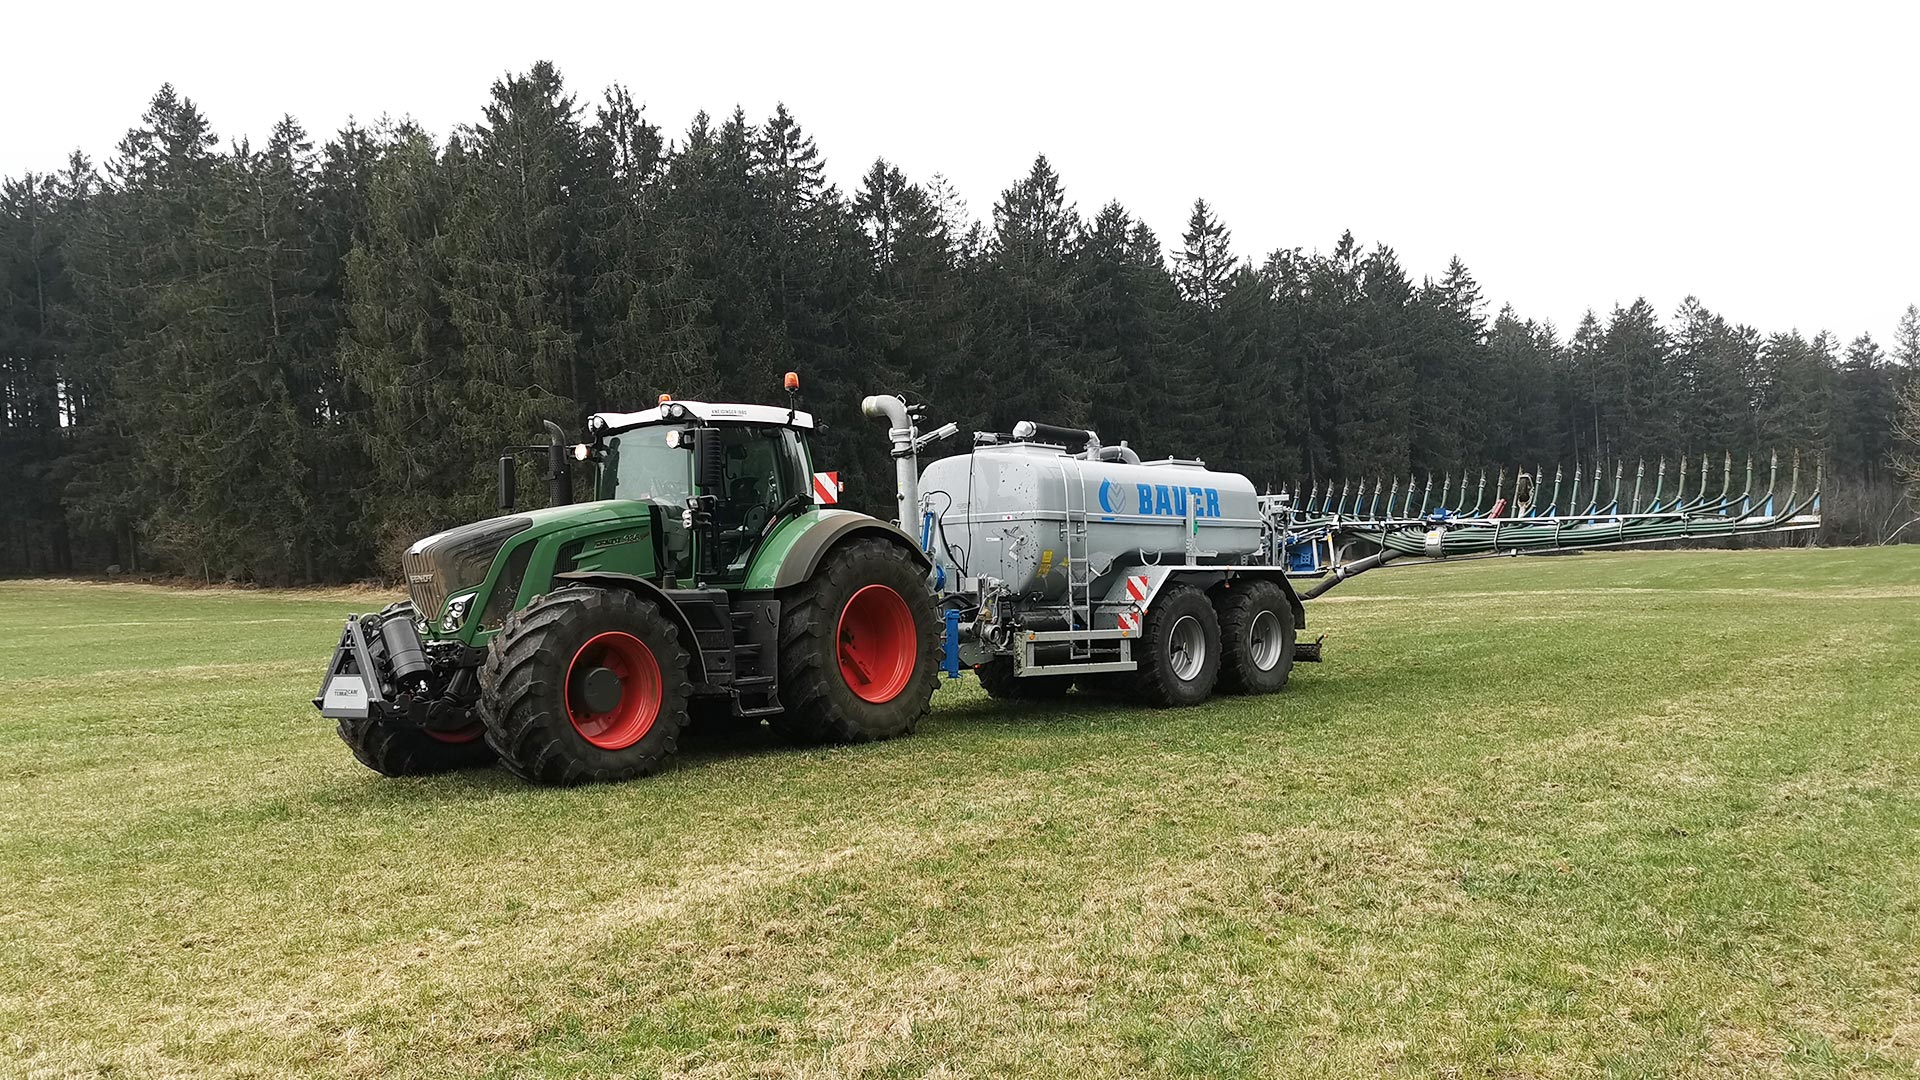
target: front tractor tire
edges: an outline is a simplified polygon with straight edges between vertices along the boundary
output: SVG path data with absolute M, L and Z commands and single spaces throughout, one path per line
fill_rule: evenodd
M 887 739 L 909 733 L 928 710 L 938 675 L 940 626 L 922 565 L 902 546 L 881 539 L 862 539 L 831 549 L 810 580 L 783 593 L 779 646 L 779 691 L 785 711 L 768 719 L 774 734 L 793 743 L 863 742 Z
M 687 717 L 690 694 L 689 655 L 672 623 L 651 603 L 625 590 L 569 586 L 542 597 L 510 616 L 490 644 L 481 672 L 480 711 L 486 725 L 486 740 L 507 770 L 529 782 L 552 785 L 621 781 L 652 773 L 674 754 Z
M 483 739 L 484 731 L 477 720 L 470 727 L 448 732 L 433 731 L 372 716 L 361 718 L 342 718 L 337 721 L 337 732 L 357 760 L 379 774 L 389 777 L 420 776 L 491 765 L 496 755 Z
M 1137 680 L 1139 691 L 1153 704 L 1164 707 L 1190 706 L 1206 700 L 1218 680 L 1221 660 L 1221 633 L 1215 610 L 1205 594 L 1191 587 L 1175 586 L 1164 590 L 1148 610 L 1141 642 Z
M 1274 693 L 1286 687 L 1293 663 L 1296 628 L 1294 611 L 1282 589 L 1271 582 L 1254 580 L 1227 592 L 1218 609 L 1222 645 L 1221 688 L 1232 692 L 1250 694 Z

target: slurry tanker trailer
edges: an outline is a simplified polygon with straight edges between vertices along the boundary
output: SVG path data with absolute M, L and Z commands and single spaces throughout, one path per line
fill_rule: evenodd
M 920 409 L 891 394 L 865 398 L 863 412 L 886 423 L 897 476 L 894 522 L 838 509 L 839 473 L 817 470 L 809 449 L 813 418 L 797 408 L 798 378 L 789 372 L 787 406 L 670 400 L 642 412 L 594 414 L 577 445 L 548 423 L 549 507 L 516 512 L 514 455 L 501 458 L 500 515 L 423 538 L 403 556 L 409 599 L 346 620 L 314 703 L 364 765 L 393 776 L 496 762 L 534 783 L 630 779 L 660 767 L 695 713 L 762 723 L 790 742 L 871 741 L 908 733 L 926 711 L 939 678 L 972 670 L 992 697 L 1033 700 L 1083 689 L 1124 691 L 1158 706 L 1193 705 L 1218 691 L 1257 694 L 1283 689 L 1297 660 L 1318 661 L 1321 642 L 1303 640 L 1307 602 L 1354 575 L 1399 558 L 1444 559 L 1809 529 L 1819 525 L 1819 480 L 1802 496 L 1797 461 L 1782 494 L 1776 458 L 1765 491 L 1755 493 L 1751 463 L 1736 493 L 1730 457 L 1713 496 L 1707 460 L 1690 495 L 1684 462 L 1669 493 L 1665 464 L 1622 497 L 1623 474 L 1557 476 L 1543 500 L 1535 471 L 1478 483 L 1468 503 L 1467 482 L 1364 484 L 1262 494 L 1247 477 L 1177 457 L 1149 461 L 1091 431 L 1026 420 L 1005 432 L 974 432 L 969 449 L 919 465 L 922 452 L 959 431 L 954 423 L 922 434 Z M 592 501 L 571 504 L 573 465 L 590 466 Z

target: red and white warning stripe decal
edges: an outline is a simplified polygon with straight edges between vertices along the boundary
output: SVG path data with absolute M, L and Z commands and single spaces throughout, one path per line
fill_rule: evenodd
M 1149 590 L 1149 577 L 1145 575 L 1129 575 L 1126 580 L 1127 599 L 1135 603 L 1143 603 L 1147 598 Z
M 829 472 L 817 472 L 812 474 L 812 485 L 814 501 L 822 505 L 832 505 L 837 504 L 841 488 L 839 472 L 835 471 Z
M 1141 616 L 1138 612 L 1130 611 L 1123 611 L 1117 615 L 1117 627 L 1126 634 L 1136 634 L 1140 632 Z

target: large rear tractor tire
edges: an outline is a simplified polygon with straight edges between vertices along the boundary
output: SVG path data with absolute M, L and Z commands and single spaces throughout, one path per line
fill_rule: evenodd
M 477 719 L 471 727 L 452 732 L 437 732 L 370 716 L 365 718 L 345 718 L 337 720 L 337 732 L 358 761 L 376 772 L 389 777 L 426 775 L 463 769 L 484 767 L 493 763 L 495 755 L 483 738 L 484 731 Z
M 1275 693 L 1286 686 L 1293 662 L 1296 628 L 1294 612 L 1283 590 L 1271 582 L 1255 580 L 1228 591 L 1217 609 L 1222 643 L 1221 687 L 1231 692 L 1253 694 Z
M 1058 699 L 1068 693 L 1074 686 L 1074 677 L 1070 675 L 1047 675 L 1023 677 L 1016 676 L 1012 658 L 999 656 L 975 669 L 981 685 L 991 697 L 996 699 L 1033 701 Z
M 687 720 L 690 691 L 688 654 L 671 622 L 652 603 L 624 590 L 569 586 L 542 597 L 510 616 L 492 642 L 481 670 L 480 710 L 486 726 L 486 737 L 507 770 L 532 783 L 556 785 L 627 780 L 656 771 L 677 749 L 679 735 Z
M 1198 704 L 1210 695 L 1220 675 L 1221 633 L 1213 606 L 1202 592 L 1186 586 L 1174 586 L 1163 591 L 1148 610 L 1139 651 L 1138 688 L 1150 703 L 1168 708 Z
M 937 681 L 941 630 L 923 567 L 907 550 L 883 539 L 852 540 L 830 551 L 810 580 L 782 594 L 778 690 L 785 710 L 769 719 L 769 726 L 780 738 L 794 743 L 861 742 L 888 739 L 910 732 L 928 709 Z

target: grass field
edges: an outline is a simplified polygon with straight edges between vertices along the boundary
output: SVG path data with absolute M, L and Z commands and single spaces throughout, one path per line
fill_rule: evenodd
M 1380 571 L 1310 607 L 1329 662 L 1301 669 L 1285 694 L 1168 713 L 1076 696 L 1059 705 L 994 708 L 969 681 L 942 690 L 918 736 L 892 744 L 812 751 L 698 741 L 666 775 L 615 788 L 532 790 L 494 771 L 398 782 L 362 770 L 307 703 L 344 612 L 378 606 L 373 596 L 175 591 L 124 585 L 0 582 L 0 1075 L 1141 1076 L 1914 1073 L 1920 1049 L 1920 549 L 1594 555 Z

